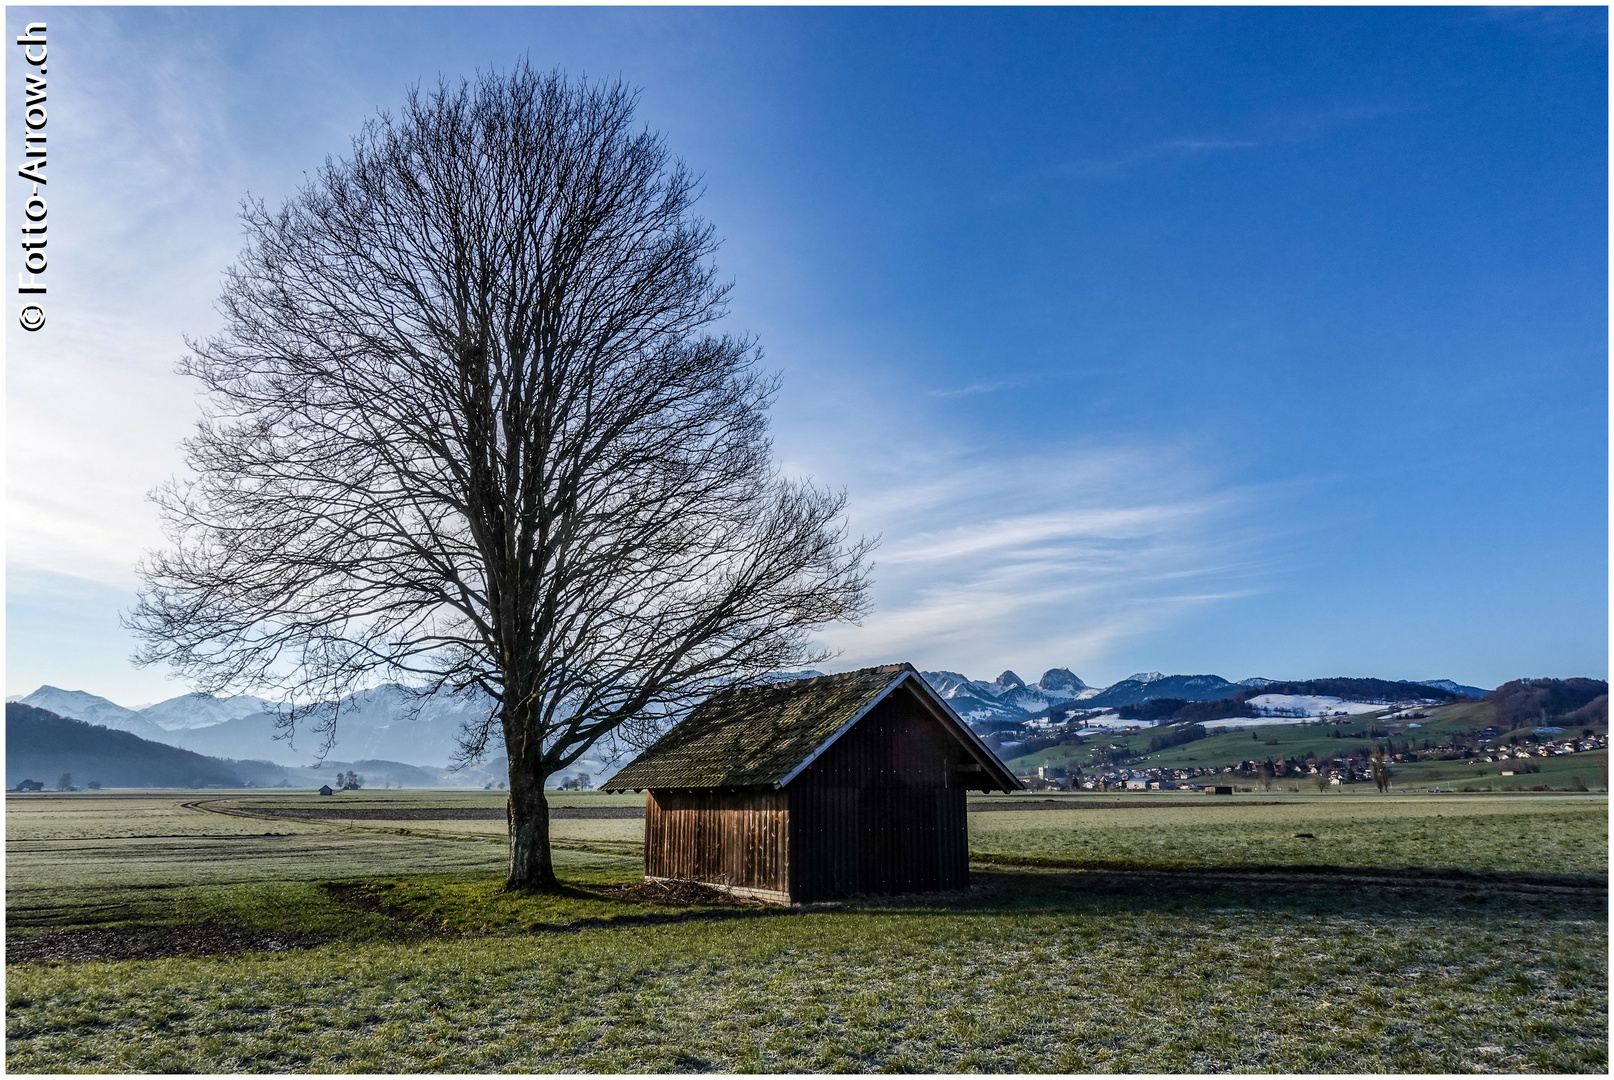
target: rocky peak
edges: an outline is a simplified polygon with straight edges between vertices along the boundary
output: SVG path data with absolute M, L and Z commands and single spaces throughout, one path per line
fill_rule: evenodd
M 1073 693 L 1086 688 L 1086 684 L 1067 668 L 1047 670 L 1039 680 L 1037 684 L 1038 688 L 1044 691 L 1067 691 Z
M 1023 688 L 1025 685 L 1024 681 L 1011 670 L 1005 670 L 994 680 L 995 684 L 1006 689 Z

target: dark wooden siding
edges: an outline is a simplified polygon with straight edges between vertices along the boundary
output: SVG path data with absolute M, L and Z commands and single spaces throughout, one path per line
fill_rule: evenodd
M 793 901 L 806 902 L 857 893 L 888 894 L 961 888 L 968 885 L 968 849 L 965 786 L 959 767 L 974 759 L 913 695 L 899 687 L 789 784 L 790 890 Z
M 781 790 L 707 790 L 649 791 L 646 805 L 645 874 L 650 877 L 663 877 L 784 893 L 789 889 L 788 798 Z

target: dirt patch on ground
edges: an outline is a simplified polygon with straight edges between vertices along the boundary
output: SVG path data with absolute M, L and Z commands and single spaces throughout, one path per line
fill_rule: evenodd
M 212 923 L 186 926 L 82 929 L 23 936 L 7 936 L 6 963 L 50 961 L 77 962 L 233 954 L 258 951 L 281 952 L 323 944 L 327 939 L 321 936 L 220 926 Z
M 389 903 L 375 896 L 363 883 L 328 882 L 321 885 L 322 890 L 335 901 L 346 906 L 382 915 L 404 929 L 407 937 L 423 936 L 441 936 L 439 932 L 420 924 L 417 920 L 417 913 L 403 906 Z
M 607 886 L 590 886 L 587 891 L 607 899 L 649 903 L 673 906 L 723 906 L 761 908 L 773 906 L 759 899 L 741 896 L 704 884 L 680 881 L 643 881 L 629 884 Z

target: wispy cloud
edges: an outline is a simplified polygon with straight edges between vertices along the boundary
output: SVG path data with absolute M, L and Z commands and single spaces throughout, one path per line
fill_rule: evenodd
M 1606 7 L 1600 5 L 1581 7 L 1558 6 L 1554 7 L 1533 6 L 1485 7 L 1472 10 L 1471 20 L 1544 37 L 1606 41 L 1608 32 L 1608 13 Z
M 1249 120 L 1246 134 L 1236 137 L 1186 136 L 1158 141 L 1108 156 L 1077 159 L 1055 166 L 1051 173 L 1069 179 L 1114 179 L 1152 165 L 1191 160 L 1212 155 L 1288 146 L 1318 138 L 1335 129 L 1421 109 L 1423 105 L 1403 99 L 1287 109 Z
M 1269 532 L 1253 528 L 1249 512 L 1263 492 L 1226 484 L 1176 449 L 1141 446 L 1118 450 L 1070 449 L 1014 459 L 940 461 L 924 479 L 854 492 L 855 525 L 889 538 L 876 555 L 876 611 L 861 627 L 841 629 L 826 637 L 849 665 L 905 659 L 926 666 L 993 674 L 1001 667 L 1022 666 L 1030 677 L 1050 666 L 1071 666 L 1080 674 L 1140 662 L 1138 639 L 1264 586 Z
M 55 147 L 72 166 L 51 171 L 51 205 L 70 215 L 74 227 L 52 237 L 52 299 L 49 328 L 36 336 L 8 330 L 8 571 L 64 573 L 124 589 L 132 584 L 134 561 L 162 540 L 155 511 L 145 493 L 183 466 L 178 446 L 197 418 L 196 386 L 174 373 L 185 335 L 206 335 L 219 321 L 213 306 L 223 268 L 233 262 L 241 240 L 236 208 L 249 189 L 277 202 L 302 176 L 294 164 L 271 160 L 250 142 L 276 125 L 240 123 L 243 96 L 255 83 L 241 78 L 228 59 L 228 32 L 193 11 L 80 11 L 62 16 L 61 33 L 79 59 L 73 77 L 51 85 L 52 113 L 73 117 Z M 177 38 L 199 43 L 196 57 L 178 58 L 160 44 Z M 323 117 L 309 123 L 316 134 L 334 125 Z M 318 143 L 296 165 L 318 162 Z M 332 91 L 344 102 L 346 82 L 337 77 Z
M 986 383 L 978 383 L 955 389 L 939 389 L 929 391 L 929 396 L 941 398 L 950 398 L 990 393 L 1005 389 L 1017 388 L 1024 385 L 1024 381 L 1012 380 L 1006 380 Z
M 1189 152 L 1206 152 L 1228 150 L 1250 149 L 1260 146 L 1258 142 L 1243 140 L 1195 139 L 1174 139 L 1163 145 L 1165 149 Z
M 1254 149 L 1260 146 L 1259 142 L 1247 140 L 1185 137 L 1158 142 L 1110 158 L 1079 160 L 1065 163 L 1055 168 L 1056 173 L 1069 178 L 1098 179 L 1118 176 L 1156 160 L 1169 159 L 1185 159 L 1192 156 L 1222 152 Z

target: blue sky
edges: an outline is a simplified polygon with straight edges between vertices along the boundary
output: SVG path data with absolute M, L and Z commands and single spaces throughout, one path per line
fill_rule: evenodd
M 841 667 L 902 660 L 983 677 L 1066 665 L 1099 686 L 1141 669 L 1228 676 L 1450 678 L 1486 686 L 1521 675 L 1607 675 L 1607 53 L 1605 10 L 1339 9 L 9 9 L 7 27 L 49 21 L 51 291 L 46 330 L 29 336 L 7 315 L 7 694 L 48 682 L 138 705 L 189 689 L 129 663 L 117 612 L 133 602 L 133 561 L 159 538 L 145 492 L 181 467 L 176 445 L 196 415 L 192 389 L 171 372 L 186 335 L 211 331 L 219 277 L 240 243 L 234 207 L 247 191 L 278 202 L 378 108 L 397 106 L 407 85 L 530 61 L 641 87 L 641 117 L 706 179 L 702 210 L 725 240 L 718 261 L 735 283 L 729 329 L 755 332 L 785 383 L 773 415 L 782 467 L 849 490 L 854 528 L 878 534 L 876 613 L 861 627 L 826 630 Z M 7 220 L 20 222 L 19 147 L 8 144 Z M 8 48 L 8 119 L 21 113 L 19 58 Z

